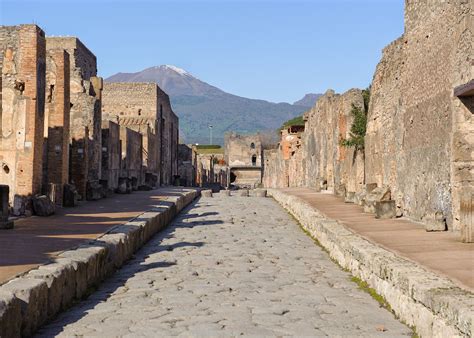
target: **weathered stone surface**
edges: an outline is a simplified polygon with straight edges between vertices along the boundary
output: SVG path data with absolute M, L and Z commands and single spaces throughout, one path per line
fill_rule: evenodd
M 131 183 L 129 178 L 127 177 L 120 177 L 118 180 L 118 185 L 116 191 L 116 193 L 123 194 L 130 194 L 132 191 Z
M 174 178 L 178 173 L 177 163 L 179 127 L 179 119 L 172 109 L 169 96 L 154 83 L 118 83 L 106 82 L 104 85 L 102 103 L 102 111 L 104 115 L 104 120 L 109 120 L 118 123 L 121 127 L 125 127 L 141 134 L 143 141 L 143 151 L 133 153 L 134 157 L 143 153 L 143 160 L 144 168 L 138 168 L 143 171 L 132 175 L 138 179 L 137 187 L 146 181 L 146 173 L 156 176 L 156 182 L 146 182 L 150 186 L 161 185 L 173 185 Z M 122 145 L 123 150 L 126 146 Z
M 366 180 L 381 185 L 389 185 L 403 215 L 427 224 L 433 221 L 435 212 L 442 212 L 449 229 L 456 231 L 460 229 L 460 196 L 463 186 L 474 190 L 474 159 L 473 144 L 472 133 L 473 113 L 472 98 L 453 97 L 453 89 L 474 79 L 473 56 L 473 42 L 474 31 L 472 13 L 473 1 L 431 2 L 422 3 L 408 0 L 405 4 L 405 25 L 404 34 L 384 49 L 382 59 L 376 69 L 371 88 L 371 97 L 368 117 L 367 134 L 365 138 L 366 166 Z
M 229 190 L 221 190 L 220 193 L 220 195 L 225 196 L 231 196 L 231 191 Z
M 237 187 L 251 189 L 261 185 L 262 181 L 262 160 L 263 152 L 262 143 L 259 135 L 242 135 L 234 133 L 225 133 L 225 163 L 229 166 L 230 174 L 230 180 L 229 184 Z
M 103 198 L 103 190 L 102 186 L 99 182 L 99 180 L 90 180 L 87 182 L 86 189 L 86 200 L 98 200 L 102 198 Z
M 240 189 L 236 191 L 236 195 L 238 196 L 245 197 L 249 196 L 249 190 L 247 189 Z
M 65 184 L 64 186 L 63 201 L 63 206 L 66 207 L 73 207 L 77 205 L 78 203 L 78 193 L 74 185 L 70 184 Z
M 344 201 L 347 203 L 355 203 L 356 198 L 355 196 L 355 192 L 352 192 L 350 191 L 346 193 Z
M 410 329 L 396 320 L 391 313 L 381 308 L 378 303 L 349 280 L 350 276 L 329 260 L 327 254 L 302 232 L 294 220 L 270 198 L 241 198 L 200 199 L 175 220 L 171 226 L 155 237 L 127 264 L 110 278 L 87 299 L 63 314 L 39 332 L 39 336 L 100 336 L 104 332 L 112 336 L 204 336 L 208 337 L 251 336 L 364 336 L 410 336 Z M 385 332 L 376 331 L 382 325 Z
M 0 26 L 0 60 L 1 78 L 0 82 L 1 90 L 0 111 L 2 116 L 0 142 L 0 182 L 10 187 L 9 203 L 14 206 L 14 215 L 31 215 L 31 208 L 30 197 L 41 193 L 42 177 L 45 113 L 45 89 L 46 47 L 45 34 L 39 27 L 33 24 L 28 25 L 8 26 Z
M 145 213 L 134 220 L 113 229 L 108 233 L 89 243 L 81 246 L 77 249 L 63 252 L 51 264 L 47 264 L 31 271 L 27 274 L 0 286 L 0 335 L 7 337 L 31 336 L 39 326 L 43 324 L 46 319 L 54 316 L 61 310 L 70 306 L 73 301 L 80 299 L 93 287 L 118 268 L 154 234 L 170 221 L 175 215 L 196 198 L 198 194 L 197 190 L 183 189 L 180 196 L 168 196 L 165 201 L 158 202 L 153 211 Z M 13 293 L 17 298 L 12 297 Z
M 21 322 L 21 336 L 30 336 L 47 320 L 48 294 L 47 283 L 44 280 L 32 278 L 17 278 L 1 286 L 1 289 L 5 291 L 9 291 L 14 294 L 17 298 L 21 300 L 21 318 L 19 318 Z M 13 323 L 7 325 L 14 325 Z
M 343 94 L 337 94 L 333 91 L 329 90 L 319 98 L 315 106 L 304 114 L 305 122 L 304 133 L 291 135 L 291 129 L 287 132 L 283 130 L 279 149 L 265 151 L 265 168 L 263 180 L 265 187 L 308 187 L 332 191 L 341 196 L 347 191 L 360 192 L 364 186 L 364 159 L 361 151 L 341 146 L 340 139 L 348 137 L 353 119 L 351 112 L 353 106 L 365 107 L 361 90 L 352 89 Z M 288 136 L 295 137 L 290 153 L 286 154 L 286 140 Z
M 267 197 L 267 190 L 265 189 L 255 189 L 253 192 L 254 196 L 257 197 Z
M 460 210 L 461 224 L 461 240 L 466 243 L 474 243 L 474 193 L 467 190 L 461 194 L 461 206 Z
M 376 201 L 375 204 L 375 217 L 379 219 L 395 218 L 396 214 L 396 206 L 395 201 L 391 200 L 389 201 Z
M 395 314 L 409 325 L 415 326 L 419 335 L 428 337 L 467 336 L 472 335 L 474 326 L 474 318 L 472 314 L 474 310 L 474 295 L 469 291 L 460 289 L 451 281 L 435 274 L 360 237 L 337 222 L 325 222 L 318 211 L 297 197 L 287 195 L 278 190 L 270 189 L 269 193 L 283 206 L 298 219 L 304 228 L 314 236 L 329 253 L 341 266 L 350 270 L 352 274 L 364 280 L 381 295 L 387 300 Z M 446 290 L 457 290 L 450 293 Z
M 446 220 L 442 212 L 435 212 L 434 214 L 430 214 L 425 217 L 424 218 L 425 227 L 426 231 L 446 231 L 447 229 Z
M 76 37 L 46 37 L 46 50 L 66 50 L 69 57 L 70 75 L 69 87 L 70 91 L 70 105 L 69 125 L 70 159 L 70 182 L 76 186 L 81 199 L 86 199 L 88 181 L 99 181 L 101 173 L 102 156 L 101 131 L 101 102 L 103 82 L 101 78 L 97 76 L 97 57 Z
M 39 216 L 49 216 L 54 214 L 55 212 L 55 204 L 50 200 L 48 196 L 44 195 L 40 195 L 32 198 L 32 202 L 33 208 L 34 213 Z
M 204 197 L 212 197 L 213 195 L 212 190 L 202 190 L 201 192 L 201 196 Z
M 6 290 L 0 289 L 0 337 L 20 337 L 22 321 L 21 308 L 21 300 L 16 297 L 12 292 Z
M 391 192 L 389 187 L 387 186 L 383 186 L 381 187 L 377 187 L 372 190 L 365 196 L 364 201 L 364 212 L 371 213 L 375 213 L 375 206 L 376 202 L 385 201 L 389 201 L 391 198 Z
M 0 229 L 9 229 L 13 228 L 14 224 L 14 222 L 10 220 L 9 219 L 9 186 L 7 185 L 0 185 Z

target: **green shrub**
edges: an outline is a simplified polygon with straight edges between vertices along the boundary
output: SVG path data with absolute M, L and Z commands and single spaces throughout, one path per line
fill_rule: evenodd
M 362 91 L 362 94 L 364 102 L 364 107 L 360 107 L 352 104 L 351 114 L 353 115 L 354 119 L 351 126 L 349 138 L 345 139 L 341 137 L 340 144 L 346 147 L 355 147 L 356 150 L 364 150 L 365 143 L 365 139 L 367 124 L 367 115 L 370 99 L 370 87 Z

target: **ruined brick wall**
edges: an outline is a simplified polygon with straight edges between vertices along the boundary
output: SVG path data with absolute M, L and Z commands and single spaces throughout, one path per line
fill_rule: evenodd
M 178 144 L 178 173 L 180 181 L 180 185 L 189 186 L 195 186 L 195 169 L 193 163 L 193 158 L 194 156 L 192 147 L 185 144 Z
M 445 221 L 449 229 L 459 230 L 460 191 L 464 188 L 473 186 L 473 138 L 472 107 L 453 96 L 453 88 L 473 79 L 473 2 L 460 0 L 445 2 L 423 0 L 425 1 L 406 1 L 405 12 L 405 34 L 386 48 L 373 80 L 366 144 L 366 182 L 389 185 L 401 213 L 408 217 L 428 223 Z
M 327 91 L 325 95 L 321 96 L 314 107 L 305 113 L 305 131 L 299 136 L 289 135 L 287 130 L 282 132 L 282 139 L 278 149 L 265 152 L 264 157 L 265 162 L 263 182 L 265 187 L 298 187 L 305 186 L 317 189 L 324 188 L 334 191 L 342 186 L 346 191 L 359 192 L 364 186 L 364 161 L 363 154 L 352 147 L 346 148 L 340 145 L 341 138 L 348 138 L 353 119 L 351 112 L 353 104 L 362 108 L 364 104 L 361 90 L 353 89 L 343 94 L 337 94 L 331 90 Z
M 122 151 L 120 137 L 120 127 L 118 124 L 111 121 L 102 121 L 102 164 L 101 168 L 102 172 L 101 175 L 102 179 L 107 180 L 108 187 L 110 190 L 114 190 L 118 188 L 118 183 L 120 175 Z
M 264 150 L 263 159 L 264 157 L 263 177 L 262 182 L 264 187 L 271 188 L 282 188 L 289 187 L 288 165 L 281 148 L 276 149 Z
M 259 135 L 241 135 L 234 133 L 226 133 L 225 138 L 225 157 L 226 163 L 230 166 L 255 166 L 260 167 L 262 164 L 262 143 Z
M 44 32 L 37 25 L 22 25 L 18 26 L 0 26 L 0 54 L 1 84 L 1 102 L 0 106 L 1 124 L 0 160 L 2 167 L 0 171 L 0 183 L 10 185 L 10 203 L 14 204 L 15 214 L 25 213 L 25 200 L 20 196 L 30 196 L 41 192 L 42 170 L 44 116 L 46 53 Z
M 78 39 L 74 37 L 47 37 L 47 49 L 65 49 L 70 57 L 70 98 L 72 106 L 70 110 L 70 180 L 75 184 L 79 194 L 85 198 L 87 181 L 99 181 L 101 172 L 101 156 L 102 152 L 101 141 L 101 103 L 102 79 L 97 76 L 97 63 L 95 55 Z
M 161 180 L 162 184 L 167 185 L 172 184 L 174 175 L 177 175 L 177 150 L 179 134 L 178 135 L 179 123 L 178 119 L 172 109 L 169 97 L 165 92 L 158 88 L 158 99 L 157 106 L 161 117 L 160 132 L 159 130 L 161 145 L 160 157 L 161 161 Z
M 43 164 L 43 191 L 46 192 L 47 185 L 50 183 L 57 185 L 55 196 L 51 196 L 57 204 L 62 205 L 62 197 L 64 184 L 67 184 L 69 180 L 69 136 L 70 114 L 70 93 L 69 89 L 70 79 L 70 74 L 69 55 L 64 49 L 51 49 L 47 51 L 46 68 L 45 131 L 44 129 L 45 144 L 45 161 Z
M 135 188 L 144 183 L 144 176 L 142 170 L 143 155 L 142 148 L 143 148 L 142 141 L 142 134 L 120 125 L 120 136 L 122 153 L 121 164 L 121 177 L 127 177 L 131 179 Z
M 108 119 L 141 133 L 143 136 L 145 161 L 148 171 L 154 173 L 160 177 L 161 184 L 168 185 L 173 183 L 173 177 L 178 173 L 177 157 L 179 133 L 178 135 L 179 122 L 171 107 L 168 95 L 164 92 L 154 83 L 104 83 L 102 111 L 103 109 L 104 119 Z
M 323 187 L 333 191 L 340 185 L 344 185 L 348 191 L 358 192 L 364 184 L 363 177 L 364 167 L 362 154 L 355 152 L 353 148 L 347 148 L 340 146 L 340 139 L 348 137 L 353 118 L 351 111 L 353 105 L 363 108 L 364 104 L 361 90 L 352 89 L 343 94 L 337 94 L 330 90 L 320 97 L 315 105 L 306 115 L 306 122 L 303 140 L 303 154 L 305 171 L 304 178 L 306 186 L 318 188 Z
M 157 106 L 157 85 L 153 83 L 110 83 L 106 82 L 104 85 L 102 107 L 103 119 L 113 121 L 122 126 L 125 126 L 142 134 L 143 136 L 143 154 L 147 172 L 159 175 L 160 167 L 159 163 L 160 141 L 158 133 L 159 117 Z

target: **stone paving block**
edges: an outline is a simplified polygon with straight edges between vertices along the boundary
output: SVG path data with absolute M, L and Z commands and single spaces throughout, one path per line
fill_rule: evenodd
M 201 192 L 201 196 L 204 197 L 213 197 L 213 193 L 212 190 L 202 190 Z
M 290 198 L 283 192 L 273 189 L 269 189 L 270 194 L 294 215 L 301 223 L 329 252 L 343 267 L 347 268 L 356 276 L 364 280 L 388 301 L 395 313 L 408 324 L 416 326 L 418 335 L 427 336 L 455 336 L 472 335 L 473 329 L 474 298 L 472 292 L 460 289 L 452 282 L 446 278 L 426 270 L 420 266 L 368 241 L 355 233 L 345 236 L 333 231 L 336 227 L 345 228 L 342 224 L 327 223 L 319 221 L 315 223 L 304 210 L 312 207 L 300 199 L 294 196 Z M 307 226 L 312 224 L 317 226 Z

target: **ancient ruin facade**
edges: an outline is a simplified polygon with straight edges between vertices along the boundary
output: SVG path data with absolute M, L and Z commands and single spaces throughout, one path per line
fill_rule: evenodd
M 196 173 L 194 164 L 196 160 L 197 155 L 193 146 L 184 144 L 178 144 L 178 165 L 179 185 L 192 187 L 196 185 Z
M 146 173 L 156 176 L 156 180 L 159 184 L 166 185 L 172 184 L 175 176 L 178 172 L 178 156 L 179 122 L 171 107 L 168 95 L 161 90 L 155 83 L 109 83 L 104 84 L 102 109 L 104 120 L 109 120 L 140 133 L 143 138 L 143 159 Z
M 474 6 L 472 1 L 435 2 L 430 1 L 407 1 L 405 8 L 405 32 L 401 37 L 385 48 L 382 59 L 378 66 L 373 80 L 366 139 L 366 182 L 390 186 L 398 208 L 403 215 L 431 225 L 432 229 L 443 230 L 447 228 L 455 231 L 463 229 L 460 213 L 462 196 L 472 195 L 474 186 L 473 147 L 474 142 L 473 103 L 473 94 L 463 93 L 455 94 L 454 88 L 467 84 L 474 79 L 474 51 L 473 47 L 474 33 Z
M 259 186 L 262 182 L 262 158 L 263 152 L 262 143 L 259 135 L 242 135 L 235 133 L 227 133 L 225 136 L 225 161 L 229 168 L 229 176 L 228 183 L 240 187 L 247 187 L 251 188 Z
M 1 123 L 0 156 L 1 167 L 0 174 L 0 183 L 10 186 L 10 204 L 13 208 L 15 214 L 23 214 L 30 208 L 29 202 L 30 197 L 41 192 L 42 179 L 45 96 L 46 48 L 45 34 L 37 25 L 22 25 L 18 26 L 0 26 L 0 85 L 1 89 L 0 106 Z
M 70 116 L 70 75 L 69 54 L 63 49 L 48 49 L 46 56 L 46 87 L 45 110 L 44 146 L 43 169 L 43 193 L 48 195 L 55 204 L 59 205 L 63 205 L 63 193 L 65 185 L 69 183 L 69 138 Z
M 47 37 L 46 42 L 47 50 L 60 49 L 66 50 L 70 57 L 70 99 L 71 103 L 70 114 L 70 180 L 74 185 L 83 199 L 95 199 L 100 188 L 99 182 L 101 173 L 101 155 L 102 151 L 101 142 L 101 103 L 102 79 L 97 76 L 97 61 L 95 56 L 77 37 Z
M 122 149 L 122 145 L 120 139 L 120 126 L 112 121 L 104 120 L 102 123 L 102 155 L 101 176 L 107 183 L 107 189 L 110 191 L 116 191 L 118 188 L 121 171 Z
M 307 186 L 343 194 L 347 191 L 355 193 L 361 191 L 364 186 L 364 160 L 363 153 L 353 147 L 347 148 L 341 145 L 341 140 L 349 137 L 350 129 L 353 119 L 352 110 L 354 106 L 364 108 L 364 102 L 361 90 L 353 89 L 343 94 L 337 94 L 332 90 L 328 90 L 324 95 L 320 97 L 315 106 L 304 114 L 305 123 L 304 132 L 300 129 L 290 127 L 281 132 L 281 140 L 278 149 L 264 151 L 264 176 L 263 181 L 265 186 L 274 188 Z
M 473 121 L 474 77 L 474 59 L 473 40 L 474 10 L 472 1 L 460 1 L 449 2 L 421 1 L 405 1 L 405 34 L 384 49 L 382 59 L 377 67 L 371 87 L 370 103 L 368 107 L 364 149 L 342 146 L 340 140 L 347 139 L 353 119 L 350 113 L 352 105 L 363 107 L 364 101 L 360 90 L 351 90 L 340 96 L 329 90 L 305 116 L 306 123 L 301 148 L 289 156 L 280 150 L 265 151 L 265 185 L 271 187 L 304 186 L 329 190 L 344 196 L 349 201 L 364 204 L 377 195 L 396 209 L 390 213 L 399 217 L 403 216 L 425 223 L 427 230 L 446 230 L 461 231 L 463 241 L 473 242 L 473 201 L 474 125 Z M 373 212 L 373 205 L 367 205 L 364 210 Z M 298 163 L 301 170 L 292 163 Z

